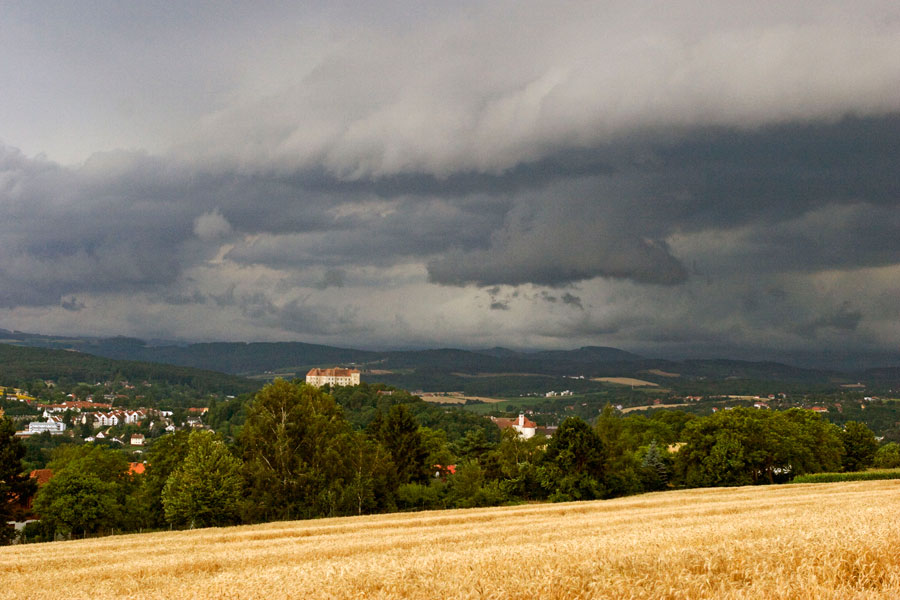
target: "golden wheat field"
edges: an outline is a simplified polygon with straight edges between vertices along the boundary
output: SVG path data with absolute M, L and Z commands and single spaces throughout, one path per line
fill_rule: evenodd
M 0 598 L 47 598 L 254 598 L 265 599 L 304 598 L 638 598 L 657 599 L 900 598 L 900 481 L 868 482 L 677 491 L 607 501 L 384 515 L 116 537 L 0 548 Z

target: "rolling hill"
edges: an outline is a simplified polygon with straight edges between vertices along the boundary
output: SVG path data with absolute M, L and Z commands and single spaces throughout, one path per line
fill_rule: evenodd
M 93 382 L 110 380 L 120 376 L 126 380 L 164 382 L 173 385 L 184 385 L 203 392 L 217 392 L 234 395 L 254 391 L 259 388 L 259 384 L 238 376 L 182 366 L 127 360 L 117 360 L 79 352 L 44 348 L 14 346 L 0 343 L 0 383 L 11 384 L 28 380 L 65 378 L 78 382 Z
M 615 348 L 590 346 L 566 351 L 519 351 L 503 348 L 468 350 L 452 348 L 398 351 L 372 351 L 297 342 L 227 342 L 184 344 L 150 343 L 134 338 L 71 338 L 30 334 L 0 330 L 0 342 L 25 346 L 73 350 L 112 359 L 160 363 L 247 376 L 281 373 L 301 375 L 310 368 L 318 366 L 351 365 L 374 374 L 368 380 L 385 382 L 415 389 L 432 380 L 442 382 L 437 388 L 459 389 L 459 375 L 542 375 L 554 377 L 633 377 L 671 386 L 681 381 L 711 381 L 752 380 L 808 385 L 832 385 L 869 381 L 881 386 L 900 385 L 900 368 L 884 368 L 844 372 L 823 369 L 803 368 L 773 361 L 750 361 L 719 359 L 664 360 L 644 357 Z

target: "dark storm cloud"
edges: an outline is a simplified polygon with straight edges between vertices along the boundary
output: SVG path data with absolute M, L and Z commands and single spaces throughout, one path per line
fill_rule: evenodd
M 401 260 L 420 259 L 456 246 L 479 247 L 484 245 L 492 230 L 499 225 L 504 215 L 496 201 L 485 199 L 477 204 L 466 198 L 454 200 L 407 197 L 388 203 L 362 201 L 336 208 L 327 222 L 320 222 L 315 231 L 275 232 L 236 245 L 226 256 L 231 260 L 245 264 L 264 264 L 276 266 L 326 265 L 333 268 L 349 264 L 388 265 Z M 330 197 L 336 205 L 344 199 L 337 194 Z
M 321 281 L 315 285 L 320 289 L 326 289 L 330 287 L 344 287 L 346 279 L 346 272 L 341 269 L 327 269 L 324 273 Z
M 269 325 L 285 329 L 299 334 L 316 335 L 350 334 L 364 331 L 367 327 L 358 317 L 358 312 L 355 307 L 346 305 L 342 307 L 314 305 L 308 304 L 302 300 L 293 300 L 264 319 Z
M 63 295 L 86 291 L 97 292 L 132 290 L 172 282 L 181 270 L 181 265 L 203 255 L 202 248 L 191 240 L 192 207 L 185 205 L 180 194 L 172 195 L 171 184 L 157 182 L 166 177 L 155 160 L 129 155 L 109 155 L 100 157 L 77 172 L 39 159 L 27 159 L 14 150 L 0 146 L 0 177 L 4 183 L 0 199 L 6 218 L 0 226 L 0 277 L 5 283 L 0 296 L 0 303 L 10 306 L 25 304 L 58 304 Z
M 65 310 L 73 312 L 77 312 L 84 309 L 85 305 L 77 300 L 78 299 L 73 296 L 69 298 L 61 301 L 60 306 Z
M 896 345 L 896 274 L 900 266 L 900 14 L 894 2 L 705 3 L 548 3 L 502 1 L 496 4 L 394 4 L 372 8 L 334 2 L 322 7 L 277 4 L 258 11 L 236 2 L 213 8 L 189 1 L 174 9 L 159 1 L 128 9 L 106 2 L 11 5 L 0 22 L 0 79 L 10 82 L 0 99 L 3 140 L 69 162 L 71 167 L 0 145 L 0 305 L 17 319 L 34 307 L 96 325 L 115 315 L 133 329 L 157 332 L 160 313 L 181 316 L 171 327 L 212 335 L 232 322 L 248 335 L 335 338 L 348 334 L 383 343 L 449 336 L 462 341 L 497 335 L 561 345 L 597 343 L 725 346 L 730 343 L 789 347 L 868 339 Z M 141 151 L 93 152 L 111 148 L 146 148 Z
M 576 307 L 583 310 L 584 308 L 581 298 L 570 293 L 567 292 L 562 295 L 561 299 L 564 304 Z
M 853 308 L 848 300 L 834 311 L 802 324 L 797 329 L 798 333 L 806 337 L 816 337 L 820 330 L 825 329 L 830 329 L 839 332 L 850 333 L 857 329 L 863 317 L 862 311 Z
M 503 227 L 493 232 L 489 248 L 472 250 L 456 249 L 428 263 L 429 279 L 436 283 L 455 285 L 475 284 L 484 286 L 497 284 L 518 285 L 528 283 L 556 286 L 596 277 L 633 279 L 645 283 L 672 284 L 682 282 L 686 277 L 685 269 L 670 253 L 664 241 L 645 238 L 639 228 L 629 228 L 605 207 L 580 199 L 548 197 L 541 202 L 520 204 L 508 213 Z
M 401 262 L 426 261 L 431 281 L 458 286 L 543 285 L 558 287 L 599 277 L 678 286 L 691 279 L 691 270 L 721 280 L 740 270 L 743 280 L 781 273 L 895 264 L 900 256 L 897 173 L 885 165 L 900 162 L 894 139 L 900 139 L 900 118 L 890 116 L 828 123 L 776 126 L 751 132 L 707 130 L 654 142 L 642 135 L 617 146 L 578 151 L 580 163 L 597 168 L 550 168 L 566 162 L 557 156 L 542 162 L 536 177 L 523 165 L 514 172 L 478 176 L 479 184 L 435 195 L 385 194 L 381 179 L 357 180 L 350 186 L 338 179 L 288 177 L 195 170 L 155 157 L 131 153 L 100 154 L 80 169 L 68 169 L 6 149 L 2 166 L 5 210 L 16 217 L 0 228 L 3 239 L 3 305 L 57 305 L 76 294 L 152 290 L 173 305 L 204 304 L 210 295 L 179 282 L 185 272 L 208 259 L 225 243 L 230 262 L 284 269 L 284 278 L 297 269 L 315 268 L 318 274 L 299 280 L 315 290 L 346 286 L 349 266 L 370 265 L 386 268 Z M 275 305 L 267 290 L 255 299 L 216 301 L 219 306 L 240 304 L 246 317 L 275 323 L 301 305 Z M 723 303 L 746 297 L 724 284 L 716 292 Z M 583 297 L 564 292 L 564 305 L 584 308 Z M 351 325 L 347 314 L 324 313 L 319 316 Z M 510 309 L 509 299 L 495 298 L 489 308 Z M 774 314 L 766 303 L 754 309 L 765 318 Z
M 683 229 L 703 229 L 720 225 L 735 226 L 748 222 L 780 222 L 831 203 L 862 203 L 894 207 L 900 197 L 900 174 L 894 166 L 900 156 L 900 114 L 888 114 L 881 117 L 848 117 L 836 120 L 772 125 L 749 131 L 705 129 L 689 133 L 677 142 L 661 143 L 649 147 L 644 171 L 649 177 L 646 193 L 655 199 L 646 205 L 657 221 L 676 224 Z

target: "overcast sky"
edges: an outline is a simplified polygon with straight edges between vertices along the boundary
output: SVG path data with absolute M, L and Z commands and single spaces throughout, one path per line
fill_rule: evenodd
M 166 2 L 46 1 L 0 3 L 0 327 L 41 333 L 111 335 L 188 340 L 297 340 L 363 348 L 460 347 L 570 348 L 605 344 L 653 355 L 765 355 L 826 349 L 857 352 L 900 351 L 900 5 L 895 0 L 779 2 L 422 2 Z

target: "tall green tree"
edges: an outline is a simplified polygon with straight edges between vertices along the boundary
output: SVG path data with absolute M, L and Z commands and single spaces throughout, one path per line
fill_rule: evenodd
M 373 437 L 387 449 L 396 468 L 399 484 L 412 483 L 422 483 L 427 481 L 433 465 L 428 464 L 429 452 L 425 445 L 417 423 L 406 405 L 398 404 L 390 407 L 386 417 L 382 418 L 377 417 L 370 426 L 369 430 Z
M 608 402 L 595 422 L 594 430 L 604 447 L 604 478 L 602 482 L 605 495 L 609 497 L 637 493 L 641 491 L 640 462 L 635 455 L 642 438 L 634 425 L 635 421 L 631 418 L 622 418 Z M 650 421 L 641 416 L 641 425 Z M 666 428 L 661 423 L 656 426 Z
M 527 500 L 541 499 L 546 497 L 546 492 L 540 483 L 538 467 L 544 452 L 547 441 L 543 436 L 535 436 L 528 439 L 523 438 L 518 432 L 511 428 L 506 428 L 501 435 L 501 442 L 493 453 L 500 473 L 502 485 L 510 496 Z
M 187 454 L 183 462 L 168 478 L 160 496 L 167 521 L 178 526 L 203 527 L 229 525 L 239 522 L 244 481 L 241 476 L 241 461 L 230 453 L 222 440 L 210 431 L 195 431 L 190 434 Z
M 15 428 L 12 420 L 3 417 L 0 421 L 0 545 L 7 545 L 14 539 L 15 531 L 11 526 L 7 526 L 7 522 L 17 520 L 21 517 L 36 489 L 35 483 L 24 471 L 23 461 L 26 451 L 25 447 L 15 436 Z
M 844 471 L 856 471 L 863 470 L 873 465 L 875 455 L 878 449 L 878 443 L 873 432 L 865 424 L 849 420 L 841 432 L 841 439 L 843 443 L 845 452 L 843 462 Z
M 581 419 L 576 417 L 568 417 L 563 421 L 550 441 L 543 457 L 540 476 L 543 487 L 550 493 L 550 499 L 556 501 L 591 499 L 602 498 L 605 493 L 602 483 L 605 476 L 606 453 L 603 442 L 593 429 Z
M 350 436 L 347 458 L 349 473 L 344 490 L 346 499 L 343 504 L 350 507 L 354 514 L 381 512 L 396 510 L 396 495 L 398 486 L 397 473 L 389 452 L 381 445 L 362 433 L 355 433 Z
M 645 491 L 654 491 L 666 489 L 670 476 L 670 470 L 666 460 L 663 454 L 664 450 L 660 450 L 655 439 L 653 440 L 646 450 L 641 460 L 641 466 L 640 473 L 643 486 Z
M 159 528 L 165 526 L 167 522 L 162 501 L 162 493 L 168 479 L 176 469 L 182 465 L 188 453 L 190 431 L 182 430 L 155 439 L 146 454 L 147 466 L 141 481 L 140 499 L 143 507 L 144 521 L 143 526 L 150 528 Z
M 332 397 L 312 386 L 277 379 L 257 393 L 247 408 L 247 418 L 239 437 L 249 489 L 248 495 L 250 516 L 254 519 L 269 520 L 352 514 L 353 507 L 347 503 L 348 498 L 343 488 L 353 475 L 348 462 L 351 429 Z

